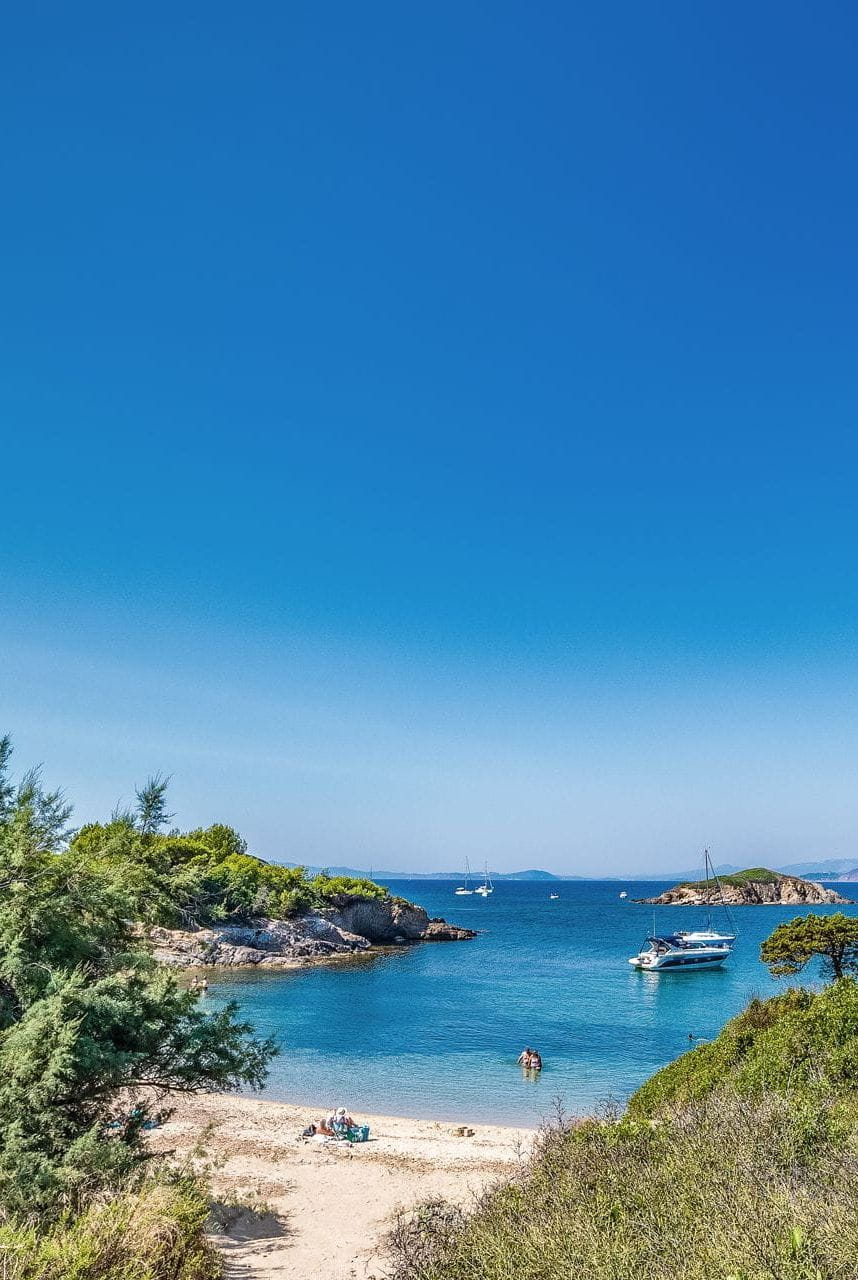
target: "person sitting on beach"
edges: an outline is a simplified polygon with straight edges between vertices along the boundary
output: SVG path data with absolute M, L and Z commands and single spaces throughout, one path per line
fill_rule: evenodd
M 345 1134 L 349 1129 L 354 1127 L 354 1121 L 344 1107 L 340 1107 L 329 1116 L 325 1123 L 325 1128 L 330 1130 L 334 1134 Z

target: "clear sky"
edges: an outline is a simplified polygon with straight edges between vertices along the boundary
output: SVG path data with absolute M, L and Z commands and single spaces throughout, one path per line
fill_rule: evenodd
M 8 8 L 0 51 L 4 194 L 0 207 L 0 513 L 0 723 L 14 733 L 20 765 L 37 761 L 72 794 L 80 821 L 108 810 L 152 770 L 173 773 L 172 803 L 183 825 L 218 819 L 240 825 L 259 854 L 298 861 L 431 870 L 472 863 L 593 873 L 693 865 L 704 843 L 724 862 L 858 856 L 858 542 L 856 534 L 858 250 L 858 14 L 851 3 L 373 3 L 33 3 Z

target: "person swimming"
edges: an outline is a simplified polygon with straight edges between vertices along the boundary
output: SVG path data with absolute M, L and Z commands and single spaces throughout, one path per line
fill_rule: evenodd
M 540 1054 L 535 1050 L 528 1046 L 522 1051 L 517 1060 L 517 1064 L 522 1066 L 527 1071 L 541 1071 L 542 1067 L 542 1060 Z

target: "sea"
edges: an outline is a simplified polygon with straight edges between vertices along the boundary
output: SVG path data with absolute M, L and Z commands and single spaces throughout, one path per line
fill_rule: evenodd
M 342 1105 L 355 1112 L 532 1126 L 563 1112 L 570 1116 L 624 1103 L 645 1078 L 701 1040 L 712 1036 L 753 997 L 784 990 L 785 980 L 772 978 L 759 959 L 760 944 L 778 923 L 801 913 L 796 907 L 749 906 L 730 909 L 739 937 L 733 953 L 721 969 L 654 974 L 636 971 L 626 962 L 656 925 L 658 932 L 705 925 L 705 909 L 647 906 L 631 900 L 661 893 L 667 882 L 570 881 L 554 882 L 497 881 L 491 897 L 456 897 L 456 881 L 388 881 L 391 892 L 421 904 L 430 914 L 479 931 L 475 940 L 418 944 L 337 965 L 286 971 L 233 971 L 211 983 L 207 998 L 214 1007 L 233 999 L 258 1032 L 275 1036 L 280 1046 L 263 1093 L 267 1098 L 308 1105 L 308 1112 Z M 545 1067 L 538 1077 L 527 1076 L 515 1063 L 525 1045 L 539 1049 Z M 714 909 L 713 925 L 728 924 L 722 909 Z M 858 914 L 857 906 L 813 908 Z M 802 981 L 812 985 L 819 975 L 809 972 Z M 834 886 L 848 897 L 851 885 Z

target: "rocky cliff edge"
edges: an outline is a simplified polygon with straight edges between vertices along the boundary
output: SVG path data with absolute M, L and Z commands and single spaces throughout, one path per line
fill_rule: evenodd
M 476 932 L 430 918 L 424 909 L 399 898 L 373 900 L 341 895 L 325 910 L 285 920 L 258 919 L 191 930 L 179 930 L 156 927 L 149 930 L 156 960 L 173 967 L 230 966 L 254 966 L 266 968 L 286 968 L 366 952 L 378 947 L 404 945 L 420 941 L 455 941 L 473 938 Z

